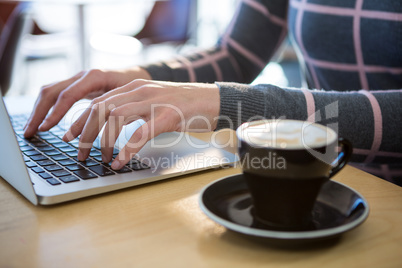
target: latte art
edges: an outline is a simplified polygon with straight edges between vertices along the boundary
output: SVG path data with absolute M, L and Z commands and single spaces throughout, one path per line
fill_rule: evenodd
M 299 149 L 308 147 L 313 148 L 321 147 L 333 142 L 336 138 L 335 132 L 323 126 L 302 121 L 292 120 L 287 120 L 283 121 L 279 120 L 280 121 L 269 121 L 263 122 L 259 121 L 257 124 L 250 123 L 243 128 L 239 130 L 238 137 L 250 144 L 261 147 L 267 147 L 287 149 Z

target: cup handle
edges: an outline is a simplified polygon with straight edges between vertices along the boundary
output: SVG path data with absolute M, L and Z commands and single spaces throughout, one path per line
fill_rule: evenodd
M 343 138 L 338 138 L 338 143 L 341 148 L 337 158 L 335 159 L 333 163 L 337 163 L 330 171 L 329 178 L 333 177 L 333 176 L 341 170 L 348 162 L 353 152 L 353 148 L 352 144 L 348 140 Z

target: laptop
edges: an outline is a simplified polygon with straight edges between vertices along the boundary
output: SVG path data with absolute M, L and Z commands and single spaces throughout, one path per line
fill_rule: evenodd
M 50 205 L 130 187 L 144 184 L 208 169 L 226 166 L 230 166 L 237 161 L 237 156 L 215 145 L 198 139 L 186 133 L 175 132 L 162 134 L 147 143 L 129 163 L 119 171 L 115 171 L 110 168 L 109 163 L 102 163 L 99 142 L 99 138 L 95 141 L 89 157 L 85 162 L 78 162 L 77 157 L 78 140 L 74 140 L 68 143 L 63 142 L 61 138 L 68 127 L 68 120 L 64 120 L 58 125 L 46 132 L 39 132 L 32 138 L 26 140 L 23 136 L 23 128 L 28 116 L 24 114 L 8 114 L 3 98 L 0 91 L 0 106 L 0 176 L 31 202 L 35 205 Z M 137 128 L 141 125 L 141 121 L 135 121 L 124 128 L 115 144 L 114 157 L 125 144 Z

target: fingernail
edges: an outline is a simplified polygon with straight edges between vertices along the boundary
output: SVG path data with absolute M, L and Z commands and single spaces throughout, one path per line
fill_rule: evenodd
M 70 130 L 68 130 L 64 135 L 62 138 L 63 141 L 68 142 L 74 139 L 74 137 L 72 137 L 72 134 Z
M 31 129 L 29 128 L 28 128 L 24 130 L 24 137 L 26 137 L 31 133 Z
M 39 131 L 44 131 L 48 128 L 46 128 L 48 124 L 47 121 L 44 121 L 38 128 Z
M 112 166 L 112 169 L 116 170 L 120 169 L 120 167 L 121 163 L 117 160 L 114 160 L 112 163 L 111 168 Z
M 108 163 L 108 160 L 106 156 L 102 154 L 102 162 L 107 163 Z

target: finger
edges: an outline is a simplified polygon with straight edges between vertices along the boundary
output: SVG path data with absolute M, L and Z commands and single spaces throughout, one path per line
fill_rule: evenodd
M 148 85 L 149 86 L 153 84 L 153 82 L 145 80 L 138 79 L 131 82 L 123 86 L 115 88 L 115 89 L 109 91 L 102 95 L 102 99 L 107 99 L 115 96 L 121 94 L 131 92 L 136 92 L 135 97 L 143 99 L 148 97 L 150 92 L 146 89 Z
M 39 131 L 45 131 L 49 129 L 58 123 L 72 106 L 74 103 L 83 98 L 93 91 L 97 91 L 104 87 L 103 76 L 103 72 L 99 70 L 91 70 L 87 72 L 82 77 L 74 82 L 65 90 L 61 92 L 57 100 L 51 113 L 46 117 L 44 121 L 39 127 Z
M 57 83 L 52 85 L 45 86 L 43 87 L 39 96 L 35 103 L 33 111 L 30 116 L 24 128 L 24 137 L 30 137 L 36 133 L 40 124 L 41 124 L 51 108 L 56 102 L 57 98 L 61 91 L 68 87 L 72 83 L 79 79 L 79 73 L 77 75 L 71 78 Z
M 113 149 L 117 139 L 122 131 L 123 126 L 131 123 L 134 121 L 143 118 L 140 116 L 146 112 L 145 107 L 149 107 L 139 104 L 141 103 L 128 103 L 117 108 L 111 111 L 110 115 L 106 124 L 102 135 L 101 144 L 102 158 L 103 162 L 109 163 L 112 159 L 113 155 Z
M 116 157 L 112 163 L 111 167 L 115 170 L 119 170 L 132 159 L 132 157 L 138 153 L 148 141 L 162 133 L 166 131 L 166 124 L 163 120 L 155 119 L 156 120 L 151 119 L 140 127 L 133 135 L 127 143 Z
M 86 108 L 84 112 L 80 115 L 78 119 L 70 125 L 70 127 L 66 132 L 62 138 L 63 141 L 68 142 L 72 141 L 80 135 L 86 123 L 91 112 L 92 106 Z
M 88 156 L 92 147 L 92 145 L 105 123 L 107 117 L 106 113 L 108 114 L 106 107 L 105 107 L 102 102 L 90 108 L 91 110 L 88 119 L 85 124 L 82 131 L 79 141 L 79 149 L 77 159 L 83 162 Z
M 68 142 L 74 139 L 80 135 L 87 121 L 92 109 L 95 105 L 100 105 L 101 101 L 105 107 L 110 107 L 110 110 L 114 109 L 115 107 L 123 104 L 128 102 L 132 102 L 144 97 L 138 97 L 142 95 L 137 93 L 139 92 L 137 90 L 136 94 L 121 95 L 127 93 L 136 89 L 133 90 L 132 86 L 141 86 L 145 84 L 142 80 L 138 81 L 136 79 L 135 83 L 130 83 L 131 85 L 123 86 L 110 91 L 97 98 L 92 101 L 90 105 L 86 110 L 70 127 L 70 128 L 63 137 L 64 141 Z M 110 116 L 107 113 L 106 116 Z
M 78 119 L 64 136 L 66 140 L 70 140 L 76 137 L 81 134 L 79 145 L 78 159 L 81 161 L 85 160 L 88 156 L 93 142 L 96 138 L 105 124 L 109 117 L 111 112 L 115 107 L 123 104 L 127 101 L 129 101 L 129 98 L 126 98 L 124 94 L 116 95 L 116 98 L 110 98 L 106 100 L 98 102 L 94 104 L 84 112 L 84 114 Z

